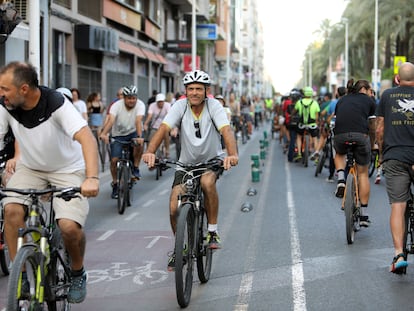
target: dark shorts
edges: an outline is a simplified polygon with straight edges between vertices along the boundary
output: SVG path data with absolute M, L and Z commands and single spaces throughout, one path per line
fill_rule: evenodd
M 314 127 L 312 124 L 311 126 L 302 124 L 298 124 L 298 125 L 295 130 L 296 130 L 297 134 L 303 136 L 305 132 L 305 130 L 312 136 L 310 137 L 315 137 L 319 136 L 319 129 L 317 125 L 315 123 Z
M 347 146 L 346 142 L 353 142 L 357 143 L 353 146 L 353 150 L 355 161 L 358 165 L 364 166 L 369 164 L 371 160 L 371 147 L 369 135 L 367 134 L 356 132 L 348 132 L 350 133 L 336 134 L 334 137 L 334 147 L 337 154 L 343 155 L 347 153 Z
M 137 134 L 138 133 L 134 132 L 130 134 L 125 136 L 121 136 L 113 137 L 113 139 L 110 146 L 111 148 L 111 154 L 112 158 L 120 158 L 122 154 L 122 148 L 123 144 L 119 142 L 117 142 L 117 140 L 123 142 L 130 142 L 133 138 L 137 138 Z
M 176 170 L 174 179 L 172 187 L 173 188 L 177 185 L 183 184 L 187 179 L 186 172 L 185 172 L 181 170 Z M 207 170 L 214 172 L 216 176 L 216 180 L 218 180 L 220 175 L 223 173 L 224 168 L 221 167 L 215 170 Z M 203 171 L 201 170 L 195 173 L 194 172 L 194 176 L 198 176 L 202 174 L 207 172 L 208 171 Z
M 388 160 L 383 163 L 383 168 L 386 179 L 386 188 L 389 200 L 390 203 L 407 202 L 410 196 L 410 190 L 411 184 L 414 179 L 414 172 L 411 164 L 406 163 L 395 160 Z

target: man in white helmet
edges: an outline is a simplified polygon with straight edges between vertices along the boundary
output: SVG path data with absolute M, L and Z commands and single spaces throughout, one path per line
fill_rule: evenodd
M 185 164 L 201 163 L 216 158 L 223 158 L 223 165 L 226 170 L 233 166 L 238 164 L 238 158 L 236 144 L 226 113 L 220 102 L 213 98 L 208 97 L 211 81 L 208 74 L 200 70 L 196 70 L 185 75 L 183 81 L 185 88 L 186 97 L 175 102 L 148 146 L 146 153 L 144 153 L 143 158 L 150 168 L 154 166 L 155 160 L 155 152 L 166 134 L 172 129 L 176 127 L 180 128 L 181 151 L 179 161 Z M 219 202 L 216 187 L 216 182 L 221 172 L 209 171 L 202 175 L 201 183 L 205 199 L 205 205 L 208 221 L 208 229 L 207 244 L 212 249 L 217 249 L 222 246 L 217 231 L 217 223 Z M 176 233 L 176 220 L 177 198 L 179 194 L 183 192 L 181 185 L 182 175 L 180 178 L 181 171 L 176 171 L 170 198 L 170 220 L 172 231 Z M 175 267 L 175 252 L 169 256 L 168 268 L 171 272 Z M 222 148 L 220 134 L 223 137 L 227 152 L 227 157 Z

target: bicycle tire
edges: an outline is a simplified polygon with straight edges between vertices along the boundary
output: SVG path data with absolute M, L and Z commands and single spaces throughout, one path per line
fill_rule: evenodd
M 129 169 L 128 167 L 123 164 L 122 164 L 119 170 L 118 175 L 118 197 L 117 201 L 118 213 L 122 215 L 124 213 L 126 205 L 127 205 L 129 188 L 128 174 L 127 169 Z
M 10 260 L 8 248 L 7 244 L 5 242 L 4 236 L 4 232 L 0 232 L 0 243 L 1 247 L 0 252 L 0 263 L 1 269 L 3 273 L 5 276 L 9 275 L 10 271 L 9 270 Z
M 406 209 L 405 212 L 405 229 L 403 243 L 403 251 L 406 259 L 407 261 L 408 255 L 409 254 L 414 254 L 414 219 L 411 217 L 414 217 L 413 204 L 413 202 L 411 198 L 407 203 Z
M 355 236 L 354 224 L 355 222 L 355 184 L 353 173 L 349 173 L 347 177 L 345 190 L 344 203 L 345 222 L 346 228 L 346 235 L 348 244 L 353 244 Z
M 50 244 L 50 261 L 48 267 L 48 272 L 46 277 L 48 286 L 47 287 L 47 302 L 49 311 L 63 311 L 70 310 L 70 305 L 67 299 L 67 295 L 70 285 L 70 277 L 68 267 L 70 267 L 70 258 L 65 248 L 60 229 L 56 224 Z
M 101 171 L 103 172 L 105 171 L 106 159 L 107 152 L 106 143 L 103 141 L 99 139 L 98 141 L 99 145 L 99 149 L 101 164 Z
M 378 162 L 378 153 L 377 151 L 373 151 L 371 154 L 371 160 L 369 166 L 369 178 L 370 176 L 371 178 L 374 173 Z
M 13 266 L 9 278 L 8 284 L 7 309 L 8 311 L 29 310 L 41 310 L 45 307 L 45 302 L 41 303 L 37 301 L 35 293 L 42 290 L 39 288 L 35 288 L 41 283 L 37 278 L 37 272 L 40 262 L 40 256 L 44 256 L 42 254 L 36 251 L 36 245 L 23 245 L 18 252 L 13 262 Z M 26 271 L 28 281 L 30 285 L 30 292 L 23 298 L 21 291 L 21 280 L 23 271 Z
M 305 134 L 304 141 L 304 146 L 305 144 L 303 155 L 303 163 L 305 167 L 308 167 L 309 157 L 309 143 L 310 145 L 309 135 L 307 134 Z
M 324 149 L 321 156 L 320 157 L 318 162 L 316 166 L 315 175 L 315 177 L 318 177 L 319 173 L 320 175 L 322 171 L 327 158 L 327 150 L 324 150 L 327 148 L 324 148 Z
M 206 244 L 206 236 L 208 232 L 208 225 L 207 216 L 204 209 L 200 209 L 198 229 L 198 235 L 197 244 L 198 248 L 197 257 L 197 270 L 199 279 L 201 283 L 205 283 L 209 281 L 210 276 L 211 272 L 212 260 L 213 250 L 209 248 Z
M 247 123 L 243 122 L 242 127 L 242 144 L 246 144 L 247 142 L 248 131 L 247 127 Z
M 178 217 L 175 244 L 175 273 L 176 293 L 178 304 L 183 308 L 187 307 L 190 301 L 191 297 L 193 278 L 193 270 L 195 243 L 195 216 L 191 203 L 184 203 L 180 208 Z

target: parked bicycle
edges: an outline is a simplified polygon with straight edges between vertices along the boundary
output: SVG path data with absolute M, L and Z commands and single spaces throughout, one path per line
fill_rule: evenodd
M 178 196 L 177 218 L 177 228 L 175 238 L 175 272 L 176 294 L 179 305 L 184 308 L 189 304 L 191 297 L 193 278 L 193 268 L 194 260 L 196 261 L 198 276 L 201 283 L 205 283 L 209 280 L 211 271 L 213 250 L 208 247 L 206 242 L 207 236 L 207 228 L 208 222 L 204 204 L 203 194 L 200 183 L 201 174 L 210 169 L 217 169 L 223 165 L 222 160 L 218 159 L 211 160 L 204 163 L 187 165 L 174 161 L 157 159 L 156 165 L 167 168 L 175 164 L 175 169 L 184 171 L 186 173 L 182 181 L 185 191 L 185 193 Z
M 69 187 L 65 188 L 49 188 L 40 190 L 30 189 L 3 188 L 0 192 L 0 199 L 7 197 L 24 197 L 28 204 L 28 219 L 26 228 L 18 228 L 17 254 L 13 262 L 8 284 L 7 311 L 19 310 L 69 310 L 70 306 L 67 300 L 67 294 L 71 284 L 71 274 L 70 259 L 65 249 L 60 230 L 55 220 L 53 205 L 54 198 L 61 198 L 67 201 L 79 197 L 80 187 Z M 50 201 L 48 209 L 42 200 L 46 196 Z
M 346 235 L 348 244 L 354 243 L 355 233 L 360 230 L 360 225 L 361 207 L 359 195 L 358 175 L 357 170 L 356 163 L 354 159 L 353 150 L 353 145 L 356 143 L 350 142 L 346 142 L 347 146 L 346 165 L 347 172 L 345 188 L 344 195 L 342 201 L 342 208 L 345 213 Z
M 121 156 L 118 160 L 116 166 L 117 173 L 116 174 L 117 178 L 118 192 L 117 205 L 119 214 L 124 214 L 126 206 L 131 206 L 133 199 L 133 193 L 131 190 L 136 182 L 137 180 L 132 173 L 133 167 L 133 148 L 136 144 L 136 140 L 132 140 L 127 142 L 115 139 L 116 142 L 122 144 L 122 151 Z

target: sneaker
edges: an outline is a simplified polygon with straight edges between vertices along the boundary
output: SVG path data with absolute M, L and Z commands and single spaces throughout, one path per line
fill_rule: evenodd
M 118 185 L 116 183 L 112 183 L 112 191 L 111 198 L 113 199 L 117 199 L 118 197 Z
M 369 216 L 361 216 L 359 217 L 360 221 L 360 226 L 363 227 L 369 227 L 371 223 L 369 219 Z
M 71 281 L 71 285 L 68 292 L 67 297 L 68 302 L 71 303 L 79 303 L 83 302 L 86 296 L 87 292 L 86 288 L 87 278 L 87 273 L 84 271 L 82 275 L 78 276 L 72 276 Z
M 335 196 L 338 198 L 343 198 L 345 189 L 345 183 L 343 182 L 338 182 L 337 187 L 335 192 Z
M 174 271 L 175 269 L 176 256 L 175 251 L 174 252 L 170 252 L 168 255 L 168 259 L 167 270 L 170 272 Z M 187 257 L 186 257 L 188 253 L 187 245 L 185 245 L 185 247 L 183 251 L 183 263 L 185 266 L 187 259 Z
M 380 184 L 381 180 L 381 175 L 377 175 L 375 180 L 375 184 Z
M 310 157 L 310 160 L 313 161 L 317 160 L 318 158 L 319 160 L 319 152 L 315 151 L 315 153 L 314 151 Z
M 334 179 L 333 176 L 328 176 L 330 177 L 326 178 L 326 182 L 330 183 L 334 183 Z
M 139 180 L 141 177 L 140 171 L 138 167 L 134 167 L 132 171 L 133 176 L 137 179 Z
M 26 272 L 22 272 L 21 289 L 21 297 L 29 298 L 30 296 L 30 284 L 27 278 L 27 276 Z
M 294 162 L 297 162 L 301 160 L 302 158 L 302 156 L 299 152 L 293 159 Z
M 208 248 L 213 249 L 220 249 L 221 247 L 221 243 L 220 238 L 217 232 L 208 232 L 206 242 L 207 240 Z

